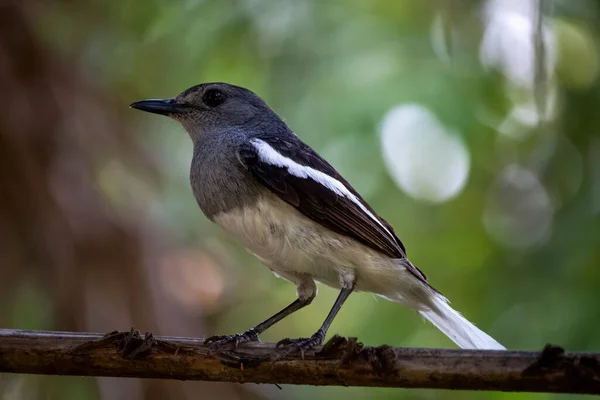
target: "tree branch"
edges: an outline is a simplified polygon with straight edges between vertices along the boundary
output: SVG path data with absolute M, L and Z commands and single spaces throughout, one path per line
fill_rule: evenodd
M 202 343 L 202 339 L 142 336 L 136 331 L 106 334 L 9 330 L 0 330 L 0 372 L 43 374 L 153 378 L 250 383 L 360 386 L 547 392 L 582 393 L 600 393 L 600 353 L 565 353 L 561 348 L 548 345 L 542 352 L 453 350 L 380 347 L 364 347 L 354 339 L 334 337 L 324 346 L 301 357 L 292 357 L 279 361 L 271 361 L 268 357 L 276 351 L 273 343 L 253 343 L 241 345 L 237 352 L 232 348 L 211 352 Z

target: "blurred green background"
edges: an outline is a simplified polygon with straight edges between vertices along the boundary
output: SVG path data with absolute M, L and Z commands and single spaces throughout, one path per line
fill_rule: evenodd
M 127 109 L 132 100 L 172 97 L 190 86 L 206 81 L 225 81 L 250 88 L 264 98 L 303 140 L 327 158 L 395 229 L 412 260 L 466 317 L 511 349 L 541 349 L 548 341 L 574 351 L 599 351 L 600 267 L 600 2 L 596 0 L 438 0 L 172 0 L 91 0 L 84 2 L 6 0 L 0 11 L 0 85 L 3 89 L 0 128 L 0 327 L 107 332 L 132 326 L 158 334 L 196 336 L 244 331 L 294 300 L 295 286 L 276 277 L 200 214 L 188 184 L 191 140 L 176 122 Z M 0 399 L 293 399 L 358 398 L 427 399 L 510 398 L 555 399 L 575 396 L 349 388 L 282 387 L 116 379 L 1 375 Z M 352 295 L 329 330 L 374 345 L 454 348 L 453 343 L 411 311 L 366 293 Z M 264 342 L 312 334 L 323 320 L 338 293 L 321 285 L 314 303 L 263 334 Z

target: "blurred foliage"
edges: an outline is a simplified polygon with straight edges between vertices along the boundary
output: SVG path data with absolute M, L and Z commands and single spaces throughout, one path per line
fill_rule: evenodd
M 141 319 L 132 314 L 67 325 L 50 305 L 57 301 L 35 275 L 54 276 L 44 257 L 10 259 L 19 283 L 3 309 L 2 323 L 15 328 L 92 329 L 110 331 L 128 323 L 163 334 L 202 335 L 243 331 L 286 305 L 294 298 L 294 287 L 271 273 L 201 215 L 187 183 L 192 144 L 182 128 L 172 121 L 127 110 L 128 103 L 143 98 L 170 97 L 199 82 L 223 81 L 245 86 L 262 96 L 301 138 L 327 158 L 395 228 L 413 261 L 463 314 L 510 349 L 539 349 L 549 341 L 577 351 L 599 351 L 600 335 L 594 330 L 600 318 L 600 166 L 599 1 L 548 0 L 538 39 L 545 43 L 543 54 L 533 52 L 537 27 L 533 1 L 299 0 L 92 0 L 85 2 L 25 2 L 28 25 L 41 48 L 94 93 L 97 117 L 81 119 L 70 89 L 52 99 L 64 112 L 64 122 L 47 135 L 61 136 L 61 126 L 68 126 L 74 141 L 110 115 L 110 125 L 96 132 L 94 138 L 112 145 L 95 147 L 95 141 L 62 157 L 88 157 L 90 162 L 66 166 L 86 169 L 80 183 L 89 186 L 100 198 L 78 197 L 82 216 L 94 209 L 109 210 L 110 219 L 130 232 L 140 265 L 123 284 L 118 273 L 104 275 L 104 286 L 78 301 L 96 304 L 68 318 L 88 321 L 90 309 L 109 314 L 119 301 L 109 301 L 106 289 L 148 280 L 147 294 L 161 309 L 163 302 L 198 324 L 170 325 L 163 309 Z M 369 294 L 353 294 L 331 327 L 331 333 L 353 336 L 370 345 L 453 347 L 452 343 L 413 312 Z M 347 398 L 566 398 L 570 396 L 381 389 L 285 387 L 283 391 L 263 387 L 219 391 L 222 398 L 326 398 L 343 395 Z M 265 342 L 312 334 L 326 316 L 337 292 L 321 285 L 314 303 L 263 334 Z M 448 198 L 414 196 L 422 188 L 444 187 L 448 179 L 443 172 L 455 164 L 440 140 L 414 145 L 433 122 L 442 136 L 466 148 L 468 176 Z M 120 398 L 106 383 L 96 390 L 89 380 L 44 378 L 52 386 L 47 398 Z M 29 398 L 16 379 L 3 386 L 8 398 Z M 196 398 L 199 394 L 184 388 L 190 383 L 162 398 Z M 39 233 L 40 225 L 30 225 L 10 244 Z M 383 124 L 394 109 L 406 112 L 399 124 Z M 435 122 L 411 114 L 414 104 L 429 112 Z M 392 155 L 403 154 L 403 148 L 425 150 L 400 161 Z M 60 198 L 73 195 L 68 184 L 49 194 Z M 110 261 L 112 244 L 98 242 L 99 248 Z M 382 151 L 385 135 L 391 135 L 396 146 Z M 147 391 L 134 391 L 130 398 L 151 398 Z M 406 167 L 419 186 L 402 179 Z M 82 267 L 74 262 L 63 274 Z M 131 228 L 133 216 L 144 222 Z M 123 137 L 135 144 L 119 144 Z M 210 399 L 216 392 L 202 392 Z

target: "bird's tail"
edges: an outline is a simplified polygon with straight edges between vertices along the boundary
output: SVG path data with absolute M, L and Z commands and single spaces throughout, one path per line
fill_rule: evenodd
M 404 269 L 388 275 L 389 286 L 379 293 L 390 300 L 400 302 L 415 310 L 429 321 L 459 346 L 464 349 L 474 349 L 505 350 L 504 346 L 478 328 L 450 306 L 447 299 L 428 284 L 425 277 L 414 273 L 416 269 L 408 259 L 404 258 L 399 261 Z
M 476 349 L 505 350 L 504 346 L 478 328 L 450 306 L 446 298 L 440 294 L 432 290 L 430 298 L 430 307 L 424 309 L 418 310 L 419 314 L 423 316 L 459 346 L 464 349 Z

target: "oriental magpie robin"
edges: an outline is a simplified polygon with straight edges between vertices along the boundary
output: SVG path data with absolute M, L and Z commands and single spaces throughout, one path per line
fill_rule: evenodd
M 505 349 L 498 342 L 480 330 L 450 307 L 447 300 L 429 284 L 426 276 L 407 259 L 405 248 L 390 225 L 374 211 L 353 187 L 326 161 L 296 135 L 261 98 L 249 90 L 225 83 L 207 83 L 192 87 L 174 98 L 163 100 L 145 100 L 133 103 L 131 107 L 149 112 L 168 116 L 180 122 L 189 133 L 194 147 L 190 176 L 192 189 L 199 206 L 208 218 L 235 237 L 277 275 L 295 283 L 297 290 L 297 299 L 287 307 L 244 333 L 207 338 L 206 343 L 213 347 L 256 340 L 263 331 L 287 316 L 311 303 L 317 292 L 315 281 L 340 289 L 340 294 L 319 330 L 309 338 L 282 340 L 279 344 L 284 346 L 283 355 L 305 350 L 322 343 L 329 327 L 341 307 L 352 291 L 371 292 L 416 310 L 462 348 L 483 349 Z

